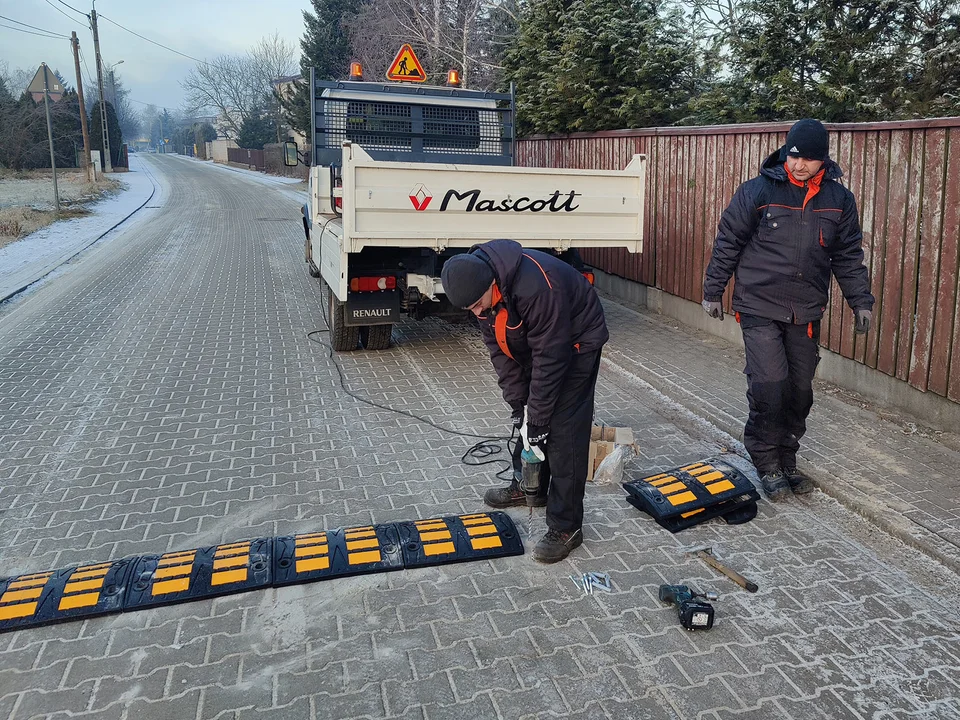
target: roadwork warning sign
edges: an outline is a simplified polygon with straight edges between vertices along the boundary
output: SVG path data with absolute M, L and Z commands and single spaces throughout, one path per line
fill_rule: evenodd
M 386 74 L 387 79 L 393 81 L 424 82 L 426 79 L 425 73 L 410 44 L 404 44 L 399 51 Z

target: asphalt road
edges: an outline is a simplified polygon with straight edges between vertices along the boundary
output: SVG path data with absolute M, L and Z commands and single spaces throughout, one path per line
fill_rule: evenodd
M 367 575 L 257 591 L 0 634 L 0 718 L 633 718 L 955 718 L 960 716 L 956 588 L 939 586 L 938 566 L 852 515 L 820 493 L 779 506 L 762 503 L 758 519 L 740 527 L 714 522 L 671 536 L 628 505 L 618 486 L 589 486 L 584 546 L 562 564 L 541 567 L 525 556 Z M 280 535 L 483 511 L 480 498 L 496 467 L 467 467 L 459 459 L 477 438 L 451 434 L 349 397 L 322 341 L 321 291 L 304 267 L 298 205 L 288 190 L 182 158 L 150 157 L 164 192 L 152 219 L 89 249 L 53 281 L 0 309 L 0 577 Z M 430 322 L 398 324 L 390 350 L 339 356 L 349 390 L 459 432 L 499 435 L 509 423 L 485 351 L 472 327 Z M 598 419 L 633 428 L 640 450 L 630 469 L 656 471 L 720 453 L 728 438 L 695 420 L 617 362 L 615 339 L 598 385 Z M 662 581 L 719 590 L 716 626 L 707 633 L 686 633 L 656 595 Z M 683 551 L 707 543 L 761 587 L 754 596 L 740 590 Z M 567 576 L 588 571 L 610 572 L 614 592 L 584 596 Z M 614 338 L 631 336 L 637 314 L 608 302 Z M 530 547 L 544 530 L 542 518 L 510 511 Z

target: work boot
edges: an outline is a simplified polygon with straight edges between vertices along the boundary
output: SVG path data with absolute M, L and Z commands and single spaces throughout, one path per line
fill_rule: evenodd
M 578 530 L 570 532 L 549 529 L 542 539 L 536 545 L 533 552 L 533 556 L 536 561 L 543 563 L 555 563 L 567 557 L 570 552 L 582 544 L 582 531 Z
M 812 492 L 815 487 L 812 479 L 802 473 L 795 467 L 782 469 L 783 474 L 787 479 L 789 485 L 792 491 L 797 494 L 804 494 Z
M 508 487 L 492 488 L 486 491 L 483 500 L 487 506 L 498 509 L 521 506 L 527 506 L 526 496 L 519 486 L 518 482 L 511 482 Z M 542 507 L 546 505 L 546 497 L 538 497 L 534 498 L 533 507 Z
M 777 470 L 764 473 L 760 479 L 762 488 L 771 502 L 780 502 L 786 499 L 790 494 L 790 485 L 786 477 L 781 470 Z

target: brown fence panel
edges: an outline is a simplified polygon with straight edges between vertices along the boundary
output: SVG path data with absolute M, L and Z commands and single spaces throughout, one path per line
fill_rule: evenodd
M 834 279 L 821 330 L 821 343 L 835 352 L 908 382 L 913 386 L 960 402 L 960 183 L 949 169 L 950 150 L 960 148 L 960 117 L 931 120 L 831 125 L 831 152 L 846 174 L 844 181 L 857 198 L 864 238 L 864 254 L 875 297 L 874 330 L 864 338 L 853 334 L 853 314 Z M 647 168 L 643 251 L 638 258 L 622 250 L 585 250 L 584 259 L 598 268 L 696 302 L 702 299 L 702 280 L 716 233 L 717 221 L 739 184 L 756 175 L 764 158 L 783 143 L 789 123 L 684 128 L 662 128 L 528 139 L 518 142 L 517 164 L 531 166 L 619 169 L 637 152 L 647 155 Z M 732 282 L 723 297 L 726 309 L 730 309 Z
M 258 170 L 264 170 L 265 166 L 264 151 L 256 149 L 236 148 L 227 148 L 228 162 L 248 165 Z

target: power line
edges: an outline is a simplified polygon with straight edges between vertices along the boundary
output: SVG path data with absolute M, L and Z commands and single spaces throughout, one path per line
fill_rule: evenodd
M 98 17 L 105 20 L 130 33 L 144 40 L 167 50 L 174 53 L 208 66 L 209 63 L 181 52 L 155 41 L 125 27 L 105 16 L 101 14 Z
M 78 43 L 78 48 L 80 56 L 86 71 L 88 82 L 93 86 L 97 84 L 92 78 L 90 71 L 85 59 L 82 49 Z
M 53 39 L 71 39 L 67 36 L 53 33 L 48 33 L 50 31 L 36 32 L 10 25 L 6 25 L 0 22 L 0 27 L 9 29 L 37 36 Z
M 81 15 L 85 17 L 89 18 L 89 15 L 83 12 L 78 10 L 72 6 L 62 0 L 57 0 L 60 4 Z
M 6 20 L 21 26 L 29 28 L 53 35 L 57 35 L 63 37 L 67 37 L 53 31 L 46 30 L 46 29 L 27 24 L 5 16 L 0 15 L 0 19 Z
M 72 22 L 76 22 L 77 20 L 75 17 L 71 16 L 64 12 L 49 0 L 44 0 L 49 5 L 55 10 L 66 17 Z

